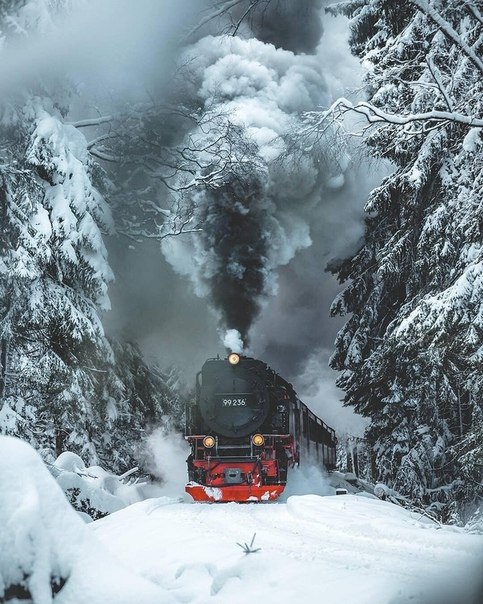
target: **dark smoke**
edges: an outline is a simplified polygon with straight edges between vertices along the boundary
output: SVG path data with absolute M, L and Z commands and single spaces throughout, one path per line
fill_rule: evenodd
M 259 40 L 296 53 L 303 53 L 314 54 L 323 32 L 320 10 L 322 4 L 321 0 L 273 0 L 267 3 L 262 0 L 260 8 L 255 12 L 250 24 L 253 32 Z
M 245 345 L 248 343 L 248 332 L 260 309 L 260 297 L 265 290 L 266 272 L 264 267 L 268 250 L 267 241 L 267 233 L 264 229 L 264 210 L 260 201 L 265 195 L 265 188 L 257 177 L 248 176 L 243 179 L 233 178 L 218 188 L 207 192 L 204 201 L 204 210 L 200 216 L 205 228 L 201 234 L 206 249 L 212 250 L 218 270 L 208 279 L 212 302 L 220 314 L 223 327 L 238 330 Z

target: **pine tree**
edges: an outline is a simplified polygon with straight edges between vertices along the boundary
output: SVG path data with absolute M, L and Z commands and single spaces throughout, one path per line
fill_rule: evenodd
M 159 367 L 147 364 L 138 346 L 133 343 L 122 343 L 111 341 L 114 358 L 114 363 L 110 370 L 103 375 L 97 386 L 97 400 L 106 402 L 105 417 L 98 447 L 100 460 L 103 466 L 115 472 L 123 472 L 138 464 L 142 465 L 145 454 L 145 445 L 144 438 L 155 428 L 162 426 L 169 430 L 181 430 L 187 394 L 182 396 L 181 389 L 175 379 L 174 370 L 162 371 Z
M 88 151 L 88 143 L 79 129 L 65 123 L 69 105 L 69 88 L 50 90 L 43 84 L 35 94 L 29 89 L 17 90 L 0 105 L 0 399 L 0 432 L 25 438 L 51 460 L 65 450 L 75 451 L 90 465 L 100 463 L 115 471 L 125 471 L 135 463 L 136 444 L 147 426 L 161 423 L 164 415 L 181 416 L 179 400 L 168 383 L 170 378 L 146 363 L 136 346 L 107 341 L 101 322 L 101 313 L 109 309 L 108 284 L 113 279 L 102 234 L 111 230 L 110 210 L 98 187 L 106 179 Z M 70 2 L 43 0 L 12 0 L 0 9 L 0 29 L 5 35 L 6 48 L 16 35 L 46 34 L 51 30 L 56 14 Z
M 341 281 L 349 284 L 334 303 L 333 314 L 352 314 L 338 336 L 331 366 L 343 372 L 338 384 L 346 391 L 345 402 L 372 419 L 368 434 L 375 451 L 378 478 L 404 494 L 442 509 L 461 492 L 461 480 L 465 480 L 464 499 L 476 501 L 482 480 L 481 466 L 473 465 L 471 482 L 462 463 L 448 454 L 448 447 L 458 441 L 467 443 L 475 456 L 481 455 L 481 443 L 473 436 L 481 431 L 483 306 L 482 185 L 483 64 L 480 59 L 483 24 L 480 2 L 466 3 L 413 0 L 403 4 L 385 0 L 357 0 L 339 5 L 337 10 L 351 17 L 351 49 L 367 65 L 366 88 L 369 101 L 353 106 L 372 126 L 365 140 L 374 156 L 392 160 L 396 171 L 371 193 L 366 205 L 365 240 L 361 249 L 351 257 L 332 266 Z M 351 104 L 342 102 L 345 111 Z
M 20 144 L 13 146 L 13 157 L 5 157 L 7 166 L 19 165 L 21 169 L 9 167 L 3 170 L 4 219 L 2 288 L 4 295 L 2 338 L 6 358 L 3 387 L 6 400 L 3 413 L 16 418 L 15 426 L 5 431 L 32 432 L 34 422 L 41 447 L 46 439 L 55 439 L 57 452 L 63 449 L 65 439 L 77 449 L 90 449 L 89 457 L 95 459 L 95 448 L 92 436 L 97 420 L 92 404 L 97 373 L 105 371 L 112 358 L 112 353 L 105 337 L 98 312 L 108 307 L 107 284 L 112 277 L 100 229 L 107 225 L 108 213 L 105 204 L 92 183 L 85 138 L 73 127 L 64 125 L 57 117 L 46 112 L 40 99 L 33 98 L 16 116 L 23 120 L 19 130 L 27 142 L 25 148 Z

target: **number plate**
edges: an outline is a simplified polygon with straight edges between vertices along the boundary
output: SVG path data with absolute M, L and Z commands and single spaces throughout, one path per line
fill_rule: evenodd
M 217 408 L 227 409 L 234 408 L 245 408 L 250 407 L 251 409 L 255 403 L 256 405 L 254 398 L 252 394 L 216 394 L 215 396 Z
M 221 403 L 223 407 L 247 406 L 247 400 L 244 398 L 221 398 Z

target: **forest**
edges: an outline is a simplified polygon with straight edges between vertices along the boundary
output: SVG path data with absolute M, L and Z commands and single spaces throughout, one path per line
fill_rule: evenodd
M 49 464 L 65 450 L 78 454 L 84 462 L 120 474 L 143 463 L 143 442 L 155 428 L 181 430 L 185 402 L 191 398 L 194 376 L 203 359 L 232 350 L 267 359 L 304 391 L 317 396 L 319 413 L 343 435 L 358 430 L 367 452 L 366 478 L 386 486 L 443 521 L 462 525 L 481 514 L 483 467 L 483 9 L 482 0 L 354 0 L 332 3 L 321 0 L 222 0 L 184 1 L 2 0 L 0 8 L 0 433 L 27 440 Z

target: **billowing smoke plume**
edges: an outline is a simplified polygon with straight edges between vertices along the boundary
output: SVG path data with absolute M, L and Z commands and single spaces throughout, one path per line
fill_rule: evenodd
M 273 0 L 269 2 L 265 0 L 259 0 L 252 10 L 252 16 L 247 20 L 253 34 L 261 41 L 272 44 L 276 47 L 292 51 L 296 53 L 313 53 L 318 45 L 323 32 L 320 16 L 320 10 L 323 0 Z M 239 19 L 247 10 L 248 4 L 253 4 L 252 0 L 247 0 L 246 4 L 240 4 L 236 15 Z
M 197 232 L 192 236 L 166 238 L 163 243 L 163 251 L 175 270 L 192 278 L 198 295 L 207 297 L 217 312 L 223 329 L 237 329 L 246 345 L 249 331 L 265 300 L 277 290 L 276 269 L 289 263 L 298 251 L 311 245 L 310 230 L 310 209 L 320 200 L 324 185 L 343 184 L 341 164 L 331 159 L 330 152 L 307 133 L 303 146 L 294 134 L 300 128 L 299 113 L 328 103 L 326 88 L 319 63 L 315 57 L 297 54 L 254 39 L 207 36 L 192 47 L 182 61 L 189 66 L 191 79 L 204 112 L 204 125 L 190 134 L 189 144 L 200 149 L 198 162 L 203 168 L 198 176 L 199 186 L 188 190 L 189 179 L 180 180 L 178 185 L 185 193 L 176 195 L 174 220 L 165 227 L 177 233 L 176 221 L 180 214 Z
M 259 298 L 265 289 L 267 280 L 265 266 L 269 245 L 268 234 L 264 228 L 264 214 L 265 187 L 259 178 L 247 175 L 243 180 L 232 178 L 215 189 L 206 191 L 200 210 L 201 224 L 205 226 L 199 236 L 200 242 L 213 258 L 218 268 L 205 275 L 205 280 L 210 289 L 210 297 L 214 306 L 220 313 L 224 325 L 238 331 L 245 339 L 254 317 L 259 313 Z

